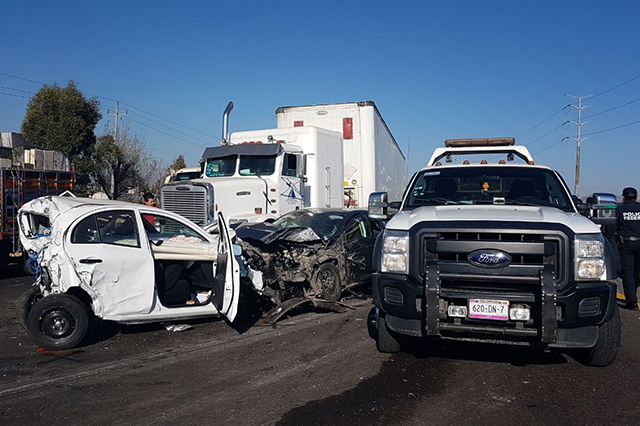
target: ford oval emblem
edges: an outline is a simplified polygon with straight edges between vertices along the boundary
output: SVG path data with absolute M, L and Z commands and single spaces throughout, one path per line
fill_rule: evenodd
M 320 110 L 315 113 L 318 115 L 327 115 L 328 113 L 328 111 L 324 110 Z
M 469 263 L 476 266 L 486 268 L 500 268 L 505 267 L 511 264 L 512 258 L 509 254 L 498 250 L 478 250 L 469 254 L 467 258 Z

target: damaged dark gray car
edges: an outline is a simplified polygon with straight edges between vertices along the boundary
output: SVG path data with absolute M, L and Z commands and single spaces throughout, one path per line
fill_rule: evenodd
M 369 219 L 366 211 L 356 210 L 319 208 L 298 210 L 284 215 L 272 223 L 244 224 L 235 229 L 243 249 L 243 255 L 251 268 L 262 271 L 264 286 L 262 294 L 270 298 L 275 305 L 294 298 L 319 299 L 330 301 L 339 301 L 345 290 L 364 283 L 370 280 L 372 252 L 376 237 L 382 229 L 382 224 Z

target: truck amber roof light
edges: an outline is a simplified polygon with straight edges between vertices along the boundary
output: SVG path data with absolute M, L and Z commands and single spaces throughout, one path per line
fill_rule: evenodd
M 499 160 L 499 164 L 506 164 L 505 160 L 504 159 L 500 159 L 502 160 Z
M 488 164 L 487 160 L 486 159 L 482 159 L 484 160 L 481 160 L 481 164 Z
M 434 165 L 437 166 L 442 166 L 442 163 L 440 162 L 438 162 Z
M 530 165 L 535 165 L 535 162 L 531 160 L 526 163 Z
M 445 142 L 445 147 L 463 147 L 486 146 L 511 146 L 515 145 L 515 138 L 511 137 L 506 137 L 502 138 L 477 138 L 455 139 L 447 139 Z
M 466 165 L 470 164 L 469 160 L 465 160 L 464 159 L 463 164 Z

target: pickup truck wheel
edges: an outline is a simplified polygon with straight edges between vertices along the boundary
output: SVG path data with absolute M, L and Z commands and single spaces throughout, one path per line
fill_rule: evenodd
M 610 365 L 616 360 L 620 344 L 621 336 L 621 326 L 619 309 L 616 304 L 613 318 L 600 326 L 598 332 L 598 338 L 595 346 L 585 350 L 584 357 L 584 364 L 591 366 L 597 366 L 602 367 Z
M 27 290 L 18 298 L 16 306 L 16 310 L 18 323 L 22 326 L 25 331 L 27 330 L 27 318 L 30 311 L 34 304 L 42 298 L 39 287 L 33 286 Z
M 89 312 L 86 306 L 76 297 L 64 294 L 56 294 L 44 297 L 33 305 L 27 317 L 27 329 L 34 343 L 43 348 L 53 350 L 66 350 L 77 346 L 86 336 L 89 326 Z
M 326 263 L 321 265 L 315 275 L 315 286 L 313 287 L 320 289 L 321 297 L 326 300 L 332 301 L 336 301 L 340 300 L 342 291 L 342 284 L 339 271 L 333 263 Z
M 392 335 L 390 331 L 387 327 L 383 316 L 378 316 L 376 320 L 377 335 L 376 340 L 376 344 L 378 352 L 387 353 L 396 353 L 400 351 L 400 344 L 396 338 Z

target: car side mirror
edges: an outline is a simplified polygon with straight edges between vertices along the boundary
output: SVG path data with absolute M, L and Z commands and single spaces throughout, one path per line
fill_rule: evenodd
M 368 214 L 370 219 L 375 220 L 384 220 L 388 219 L 388 209 L 389 205 L 388 200 L 388 196 L 387 192 L 374 192 L 370 194 L 368 204 Z

